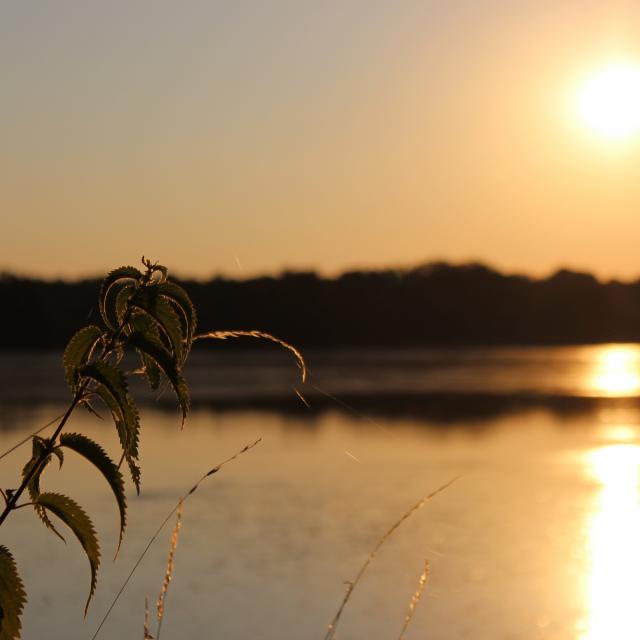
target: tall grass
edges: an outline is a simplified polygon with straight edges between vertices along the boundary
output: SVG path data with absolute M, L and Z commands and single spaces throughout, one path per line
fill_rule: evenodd
M 351 597 L 353 592 L 380 549 L 385 543 L 402 524 L 420 509 L 429 501 L 437 495 L 452 485 L 458 479 L 457 477 L 440 486 L 434 491 L 420 499 L 405 512 L 401 516 L 383 535 L 377 542 L 370 552 L 368 556 L 353 580 L 347 583 L 347 589 L 335 615 L 328 627 L 324 640 L 333 640 L 335 637 L 335 632 L 343 612 Z
M 199 478 L 193 486 L 180 497 L 175 505 L 160 524 L 137 559 L 99 624 L 91 639 L 95 640 L 98 636 L 103 627 L 145 556 L 171 518 L 181 510 L 187 499 L 197 491 L 203 481 L 217 473 L 225 466 L 238 458 L 238 457 L 256 447 L 263 439 L 259 438 L 251 443 L 246 445 L 234 454 L 213 467 Z M 170 560 L 172 561 L 175 550 L 174 544 L 177 544 L 177 533 L 174 539 L 173 534 L 171 546 L 173 549 L 169 554 Z M 170 580 L 173 569 L 173 563 L 171 563 L 171 572 L 165 572 L 165 581 L 168 575 Z M 148 626 L 145 620 L 145 633 L 148 633 Z M 164 605 L 163 609 L 162 618 L 164 615 Z M 164 588 L 164 584 L 161 593 Z

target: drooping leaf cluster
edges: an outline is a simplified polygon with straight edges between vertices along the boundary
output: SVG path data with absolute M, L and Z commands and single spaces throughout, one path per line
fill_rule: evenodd
M 26 596 L 23 584 L 18 572 L 12 555 L 6 547 L 0 545 L 0 640 L 12 640 L 20 637 L 21 624 L 20 617 L 26 600 Z
M 116 464 L 99 444 L 82 434 L 62 432 L 66 417 L 50 439 L 33 436 L 31 458 L 23 468 L 23 485 L 37 514 L 46 527 L 62 538 L 50 516 L 55 516 L 70 528 L 87 554 L 91 571 L 90 588 L 85 613 L 95 590 L 100 558 L 100 549 L 92 521 L 80 505 L 67 496 L 41 490 L 42 473 L 55 456 L 62 468 L 65 449 L 73 451 L 89 462 L 104 476 L 114 495 L 118 507 L 120 526 L 118 550 L 125 530 L 127 503 L 121 465 L 125 461 L 136 490 L 140 491 L 139 439 L 140 429 L 139 413 L 128 387 L 129 373 L 120 365 L 127 350 L 135 352 L 140 360 L 140 368 L 134 373 L 142 373 L 154 391 L 165 383 L 173 389 L 181 409 L 183 424 L 189 410 L 189 395 L 182 371 L 194 341 L 197 317 L 187 292 L 167 279 L 167 268 L 143 259 L 144 271 L 127 265 L 110 272 L 102 283 L 98 305 L 104 326 L 92 325 L 82 328 L 71 338 L 64 352 L 63 362 L 65 377 L 73 393 L 73 400 L 66 418 L 80 404 L 97 413 L 96 404 L 102 404 L 111 415 L 122 451 L 120 463 Z M 14 640 L 20 637 L 20 616 L 26 597 L 12 555 L 0 545 L 0 640 Z M 16 499 L 10 494 L 5 494 L 6 511 L 16 507 Z

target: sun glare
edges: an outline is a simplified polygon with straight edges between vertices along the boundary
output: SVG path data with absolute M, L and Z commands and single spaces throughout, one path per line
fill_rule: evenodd
M 640 132 L 640 66 L 624 62 L 610 64 L 594 74 L 584 83 L 578 93 L 577 100 L 578 113 L 582 122 L 593 132 L 606 139 L 614 141 L 624 140 Z
M 591 568 L 587 583 L 588 601 L 588 617 L 586 633 L 582 636 L 582 640 L 634 640 L 640 637 L 640 612 L 637 605 L 637 590 L 640 571 L 640 551 L 638 545 L 640 533 L 640 507 L 638 499 L 638 471 L 640 467 L 640 447 L 632 444 L 620 444 L 601 448 L 591 453 L 589 461 L 593 477 L 601 487 L 598 501 L 589 525 L 589 551 Z
M 640 351 L 636 345 L 617 345 L 602 347 L 598 352 L 595 364 L 590 376 L 589 386 L 591 391 L 598 395 L 617 397 L 633 396 L 640 394 Z

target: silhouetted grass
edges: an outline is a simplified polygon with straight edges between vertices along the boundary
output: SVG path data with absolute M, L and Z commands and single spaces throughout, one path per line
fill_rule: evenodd
M 459 478 L 454 478 L 437 489 L 419 500 L 404 513 L 384 534 L 378 541 L 369 554 L 353 581 L 347 583 L 347 588 L 343 599 L 325 635 L 325 640 L 332 640 L 335 636 L 335 631 L 344 609 L 350 599 L 353 592 L 371 563 L 382 546 L 399 527 L 404 522 L 434 497 L 452 485 Z

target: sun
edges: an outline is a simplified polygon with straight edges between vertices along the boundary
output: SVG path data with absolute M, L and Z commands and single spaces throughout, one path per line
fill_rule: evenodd
M 622 141 L 640 133 L 640 65 L 627 62 L 615 62 L 602 68 L 587 79 L 578 91 L 577 100 L 577 110 L 582 123 L 594 133 L 605 139 L 613 141 Z

